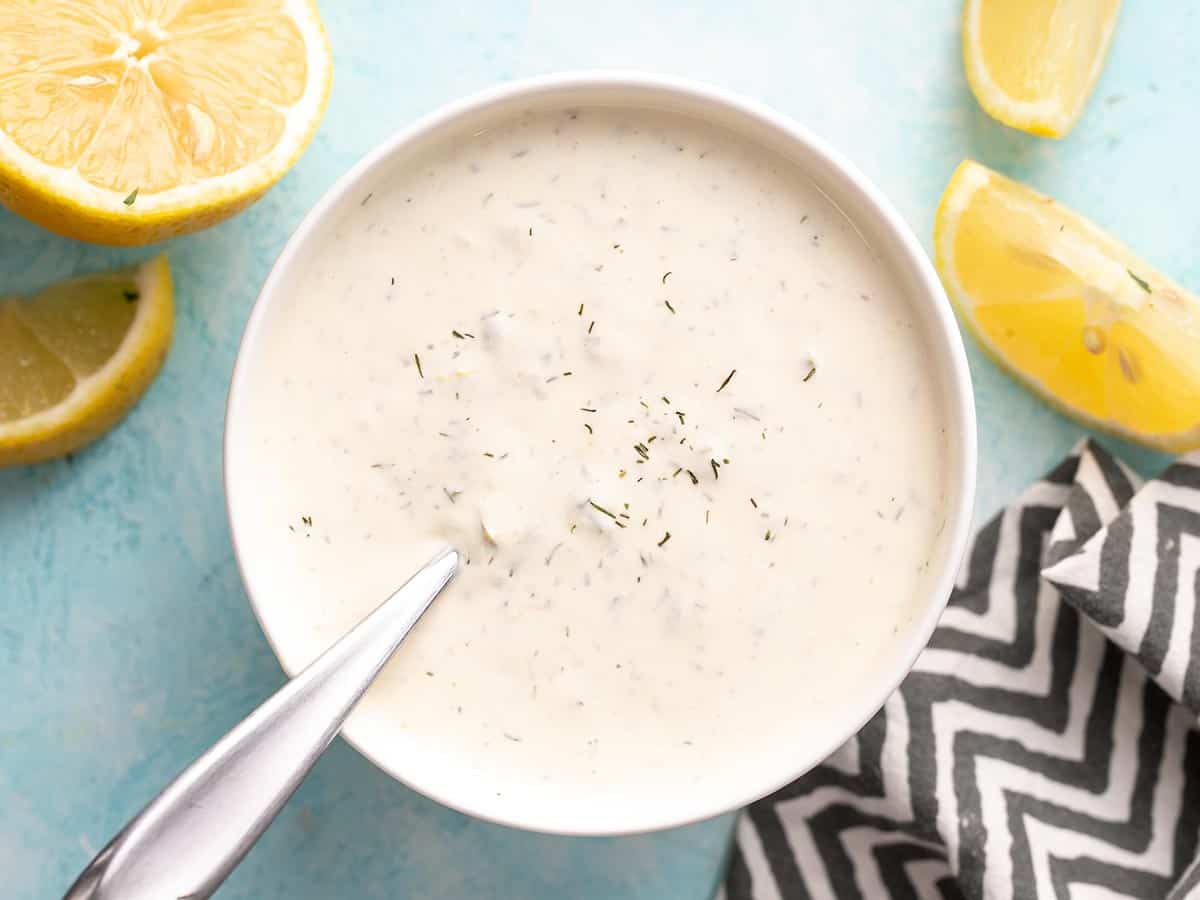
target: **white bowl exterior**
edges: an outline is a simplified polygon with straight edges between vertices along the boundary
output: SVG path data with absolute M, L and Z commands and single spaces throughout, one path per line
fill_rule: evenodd
M 840 155 L 790 120 L 757 103 L 694 82 L 643 73 L 581 72 L 545 76 L 504 85 L 443 107 L 400 132 L 363 158 L 326 193 L 293 234 L 276 262 L 251 313 L 239 351 L 229 392 L 225 441 L 225 487 L 234 550 L 254 612 L 284 669 L 292 675 L 309 663 L 288 643 L 288 622 L 264 602 L 270 585 L 256 583 L 255 570 L 246 546 L 254 542 L 239 524 L 239 508 L 254 503 L 252 476 L 239 472 L 234 436 L 258 333 L 271 308 L 285 302 L 296 264 L 338 218 L 412 153 L 447 134 L 475 128 L 524 110 L 599 105 L 668 110 L 696 116 L 750 138 L 792 160 L 842 209 L 901 285 L 921 321 L 941 387 L 950 440 L 946 470 L 947 520 L 923 608 L 898 640 L 893 658 L 878 666 L 875 689 L 861 698 L 831 727 L 829 740 L 798 750 L 792 766 L 727 784 L 718 776 L 670 809 L 623 803 L 582 809 L 562 790 L 530 796 L 519 812 L 495 800 L 495 792 L 438 762 L 434 754 L 414 755 L 409 748 L 379 740 L 369 720 L 353 715 L 343 731 L 348 741 L 383 770 L 425 795 L 470 815 L 511 826 L 559 834 L 626 834 L 679 826 L 743 806 L 800 776 L 839 747 L 871 718 L 902 680 L 929 639 L 949 597 L 970 530 L 976 477 L 976 424 L 970 378 L 960 334 L 942 286 L 921 246 L 887 200 Z

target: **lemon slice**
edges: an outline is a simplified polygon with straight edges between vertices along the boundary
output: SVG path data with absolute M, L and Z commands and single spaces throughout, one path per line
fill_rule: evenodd
M 289 169 L 312 137 L 323 111 L 330 86 L 331 62 L 326 38 L 313 0 L 12 0 L 0 4 L 0 200 L 14 211 L 60 234 L 101 244 L 143 244 L 211 225 L 250 204 Z
M 941 199 L 934 226 L 936 265 L 964 324 L 1000 365 L 1065 413 L 1089 425 L 1164 451 L 1182 451 L 1200 446 L 1200 299 L 1166 278 L 1101 229 L 1042 194 L 1006 178 L 971 160 L 959 165 Z
M 172 279 L 165 255 L 138 267 L 61 282 L 30 298 L 0 298 L 0 466 L 36 462 L 65 454 L 101 436 L 132 408 L 156 376 L 170 347 L 173 325 Z
M 1103 67 L 1118 17 L 1120 0 L 965 0 L 962 33 L 965 68 L 970 85 L 981 106 L 993 117 L 1007 125 L 1041 136 L 1061 137 L 1068 133 L 1079 117 Z

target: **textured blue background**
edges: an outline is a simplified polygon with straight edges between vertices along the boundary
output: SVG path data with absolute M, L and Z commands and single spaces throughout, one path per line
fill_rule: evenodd
M 219 481 L 223 406 L 239 334 L 269 266 L 306 209 L 364 151 L 420 114 L 469 91 L 513 77 L 584 66 L 641 67 L 709 80 L 769 102 L 821 134 L 851 157 L 894 201 L 927 247 L 937 198 L 955 164 L 970 155 L 1049 191 L 1110 229 L 1183 284 L 1200 289 L 1199 75 L 1189 61 L 1200 38 L 1200 7 L 1188 0 L 1127 4 L 1107 69 L 1082 123 L 1063 143 L 1040 140 L 1004 129 L 978 110 L 961 76 L 958 0 L 722 2 L 695 0 L 682 10 L 644 0 L 437 3 L 330 0 L 324 10 L 337 63 L 329 112 L 312 146 L 293 172 L 260 203 L 235 220 L 168 246 L 177 283 L 178 334 L 165 371 L 130 419 L 105 440 L 65 462 L 0 473 L 0 883 L 12 900 L 56 897 L 105 840 L 179 769 L 281 683 L 282 675 L 246 605 L 231 552 Z M 269 833 L 220 894 L 223 898 L 606 898 L 705 899 L 718 875 L 730 818 L 670 833 L 615 840 L 560 839 L 519 833 L 469 820 L 408 792 L 339 743 L 330 751 Z M 979 517 L 1065 453 L 1081 432 L 1014 385 L 970 347 L 982 438 Z M 114 251 L 61 240 L 0 211 L 0 290 L 19 291 L 151 253 Z M 1109 442 L 1145 470 L 1162 460 Z

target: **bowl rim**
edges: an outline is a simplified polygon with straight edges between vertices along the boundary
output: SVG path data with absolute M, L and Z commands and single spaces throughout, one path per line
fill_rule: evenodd
M 255 597 L 244 548 L 240 545 L 229 461 L 232 442 L 230 425 L 259 331 L 280 285 L 312 231 L 365 179 L 411 143 L 441 127 L 504 102 L 581 90 L 626 90 L 669 94 L 699 106 L 724 110 L 750 119 L 820 159 L 829 173 L 862 198 L 875 225 L 896 239 L 895 258 L 902 257 L 914 279 L 912 302 L 929 307 L 928 337 L 945 353 L 951 382 L 946 413 L 960 443 L 959 458 L 945 472 L 952 513 L 947 517 L 945 550 L 937 577 L 931 581 L 924 607 L 914 619 L 906 645 L 897 650 L 894 668 L 882 669 L 851 731 L 839 733 L 819 752 L 770 782 L 767 790 L 731 805 L 721 803 L 702 813 L 673 814 L 669 809 L 649 816 L 642 805 L 627 824 L 587 827 L 517 813 L 499 814 L 466 798 L 446 796 L 402 772 L 343 732 L 342 737 L 360 754 L 395 780 L 440 804 L 483 821 L 543 833 L 573 836 L 610 836 L 638 834 L 692 824 L 732 811 L 770 794 L 812 769 L 860 730 L 875 715 L 908 674 L 926 646 L 950 598 L 973 523 L 977 465 L 976 411 L 966 351 L 950 303 L 927 253 L 889 200 L 842 154 L 788 116 L 759 101 L 696 79 L 636 70 L 583 69 L 558 72 L 504 82 L 441 105 L 386 138 L 340 175 L 296 226 L 277 257 L 254 302 L 239 343 L 226 402 L 222 460 L 226 512 L 235 560 L 251 608 L 275 657 L 289 676 L 297 674 L 283 663 L 283 657 Z

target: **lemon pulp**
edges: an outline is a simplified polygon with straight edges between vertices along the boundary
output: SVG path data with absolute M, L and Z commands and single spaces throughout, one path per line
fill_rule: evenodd
M 1160 449 L 1181 450 L 1200 445 L 1200 300 L 1162 275 L 1101 229 L 1049 198 L 969 160 L 957 169 L 942 197 L 935 223 L 936 263 L 965 325 L 1000 364 L 1064 411 L 1091 425 Z
M 285 172 L 312 136 L 327 97 L 330 68 L 328 47 L 314 4 L 306 0 L 19 0 L 0 9 L 0 198 L 16 211 L 62 234 L 103 243 L 143 243 L 212 223 L 249 203 Z
M 1078 119 L 1099 76 L 1111 42 L 1119 12 L 1120 0 L 966 0 L 963 17 L 963 56 L 969 84 L 982 107 L 995 118 L 1012 127 L 1043 136 L 1063 137 Z
M 41 461 L 69 452 L 101 436 L 132 408 L 156 376 L 170 347 L 173 323 L 173 290 L 166 257 L 159 257 L 135 268 L 92 275 L 57 284 L 32 297 L 0 298 L 0 466 Z

